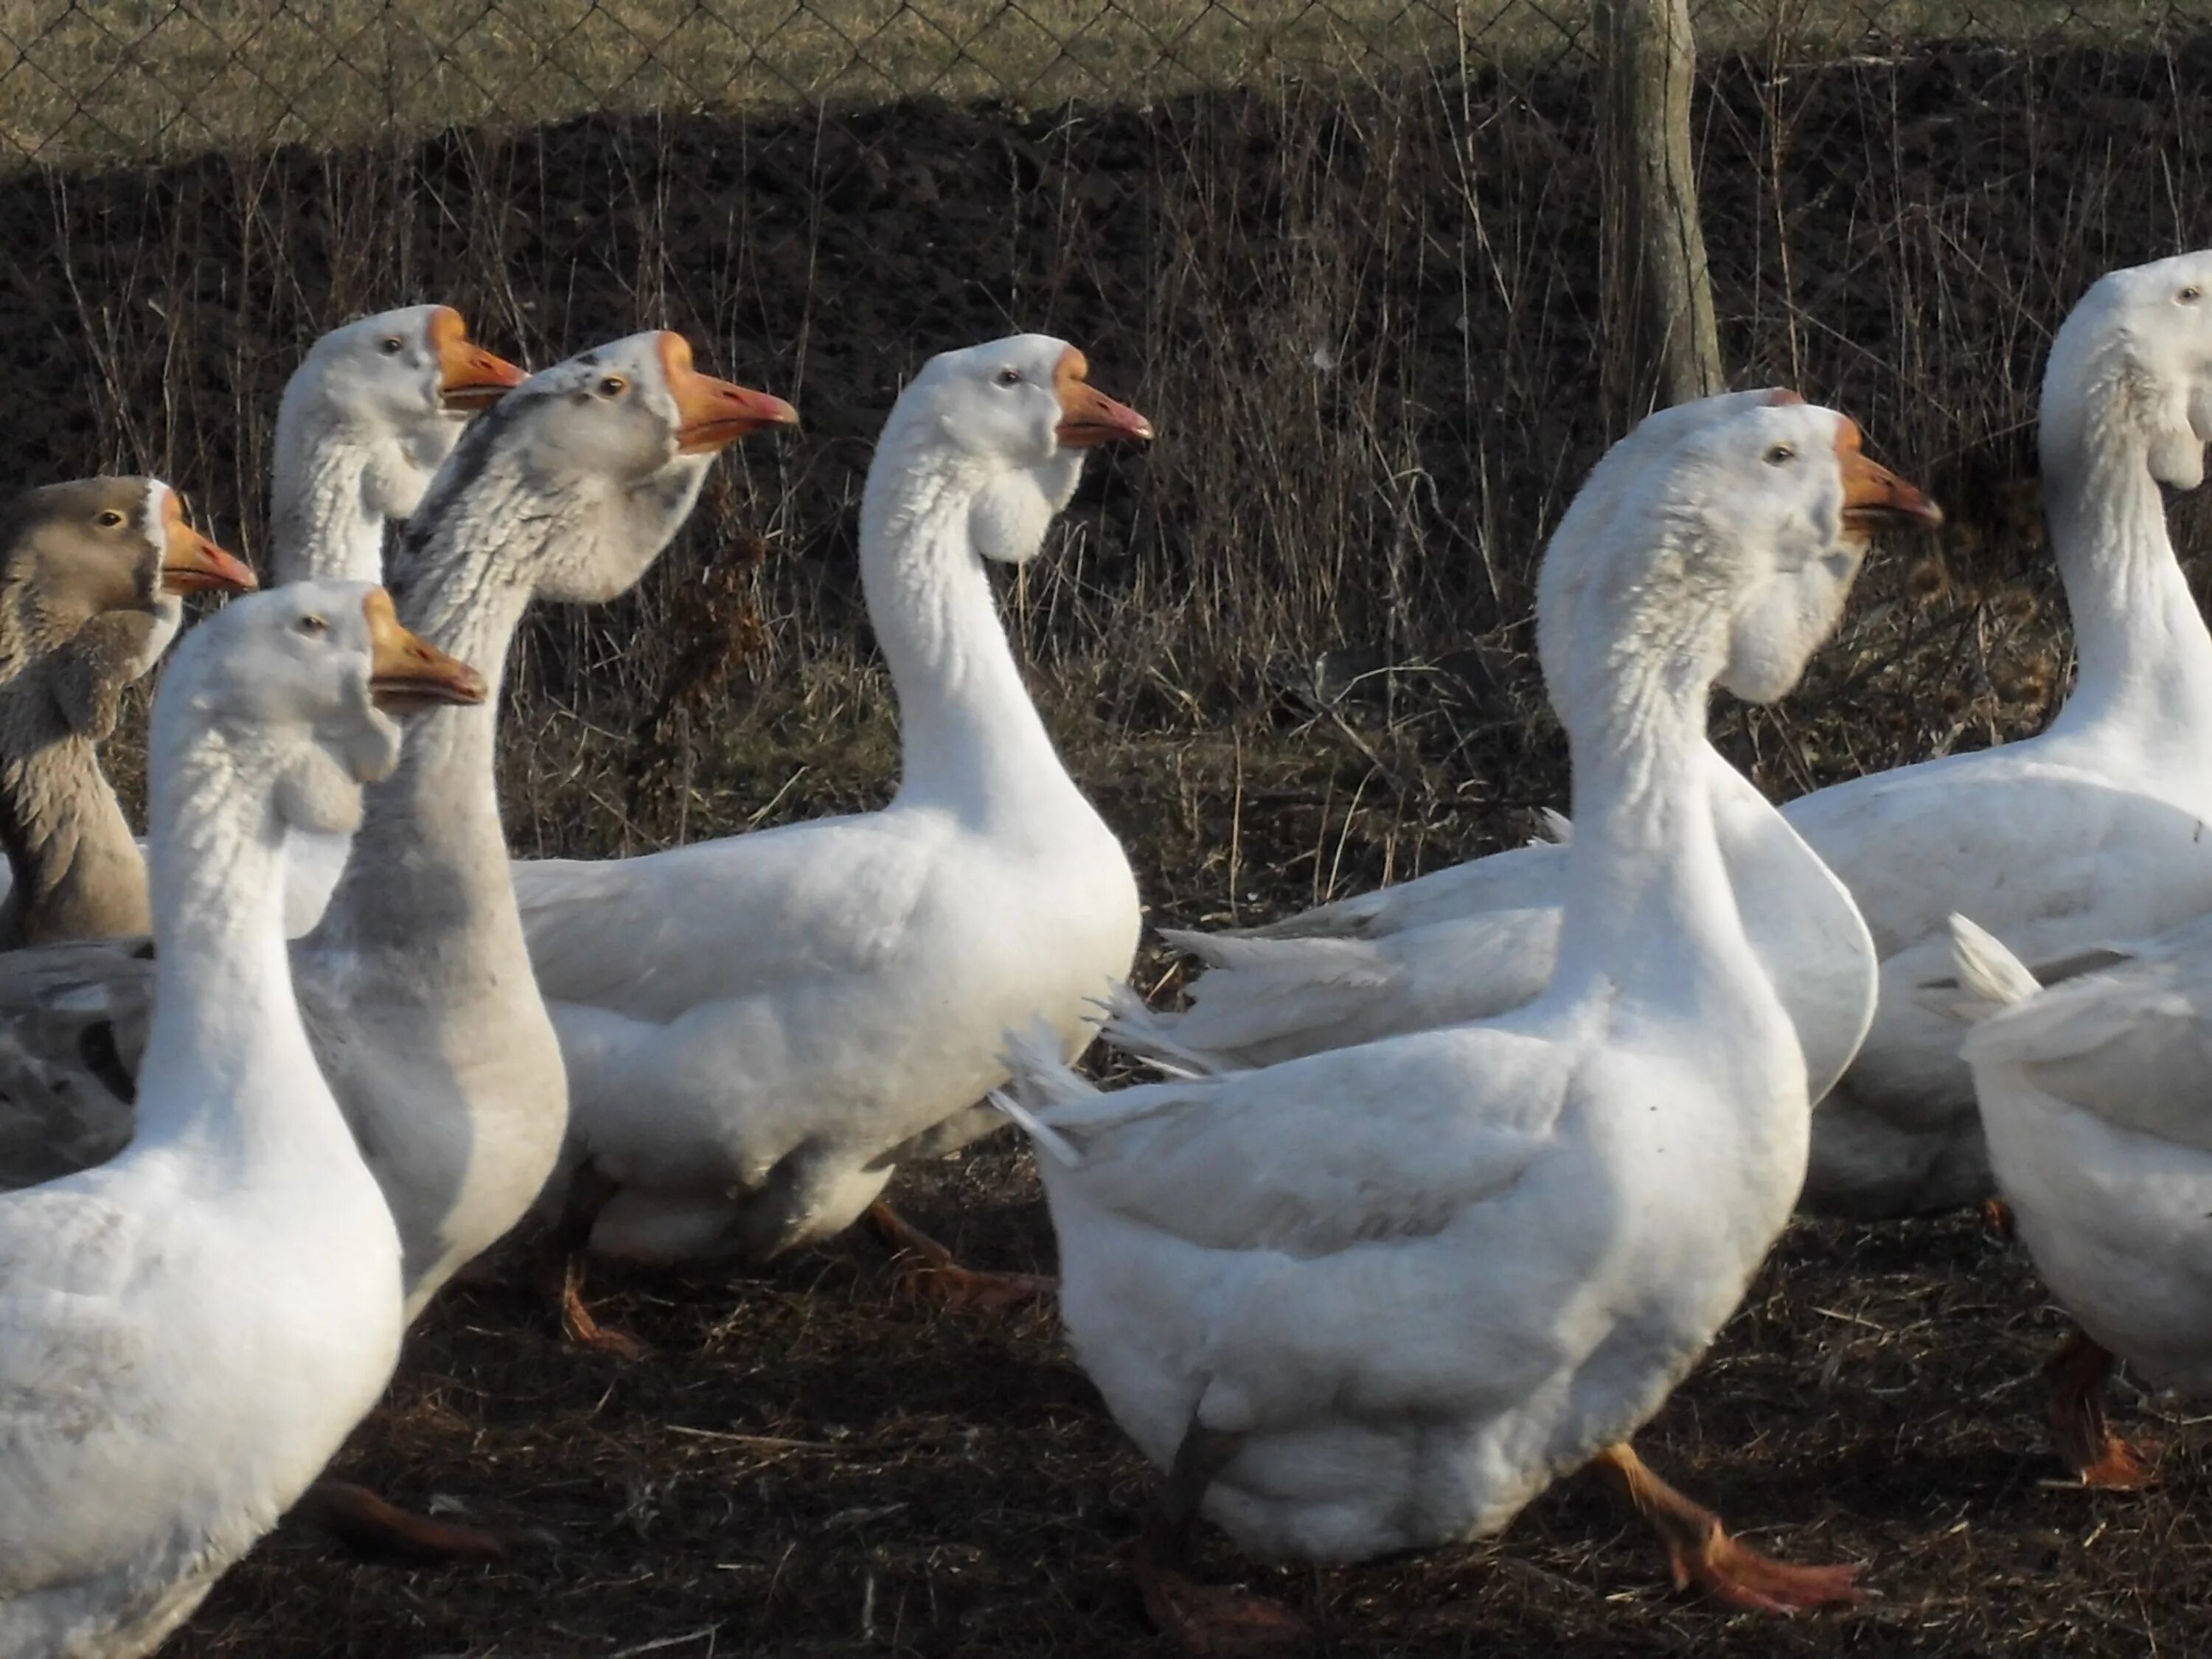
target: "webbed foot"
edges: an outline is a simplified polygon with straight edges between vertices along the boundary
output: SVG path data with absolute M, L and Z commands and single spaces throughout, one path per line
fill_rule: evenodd
M 2052 1386 L 2045 1413 L 2055 1445 L 2062 1460 L 2084 1486 L 2114 1491 L 2142 1490 L 2158 1483 L 2156 1467 L 2109 1429 L 2102 1403 L 2103 1386 L 2116 1361 L 2112 1354 L 2077 1328 L 2068 1334 L 2043 1367 Z
M 944 1246 L 898 1214 L 886 1200 L 878 1199 L 866 1212 L 868 1221 L 899 1255 L 897 1282 L 901 1291 L 952 1309 L 985 1313 L 997 1313 L 1058 1293 L 1059 1281 L 1052 1276 L 978 1271 L 962 1267 Z
M 1729 1536 L 1716 1515 L 1658 1478 L 1624 1442 L 1601 1452 L 1595 1465 L 1615 1481 L 1659 1537 L 1668 1553 L 1673 1580 L 1677 1589 L 1693 1588 L 1732 1608 L 1784 1615 L 1863 1600 L 1864 1593 L 1856 1584 L 1856 1566 L 1798 1566 L 1777 1561 Z

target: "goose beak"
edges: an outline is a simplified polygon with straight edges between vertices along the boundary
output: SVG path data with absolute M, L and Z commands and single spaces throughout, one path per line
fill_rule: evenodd
M 382 587 L 373 588 L 362 602 L 372 646 L 370 687 L 372 700 L 380 709 L 394 714 L 416 712 L 439 705 L 480 704 L 488 695 L 485 682 L 474 668 L 417 637 L 398 623 L 392 599 Z
M 797 425 L 797 410 L 783 399 L 697 373 L 692 367 L 691 348 L 681 334 L 664 331 L 659 343 L 663 370 L 678 411 L 677 437 L 679 453 L 687 455 L 713 454 L 753 432 L 776 426 Z
M 1942 510 L 1921 491 L 1863 454 L 1862 437 L 1856 424 L 1846 419 L 1838 433 L 1835 445 L 1844 489 L 1843 520 L 1847 532 L 1867 537 L 1885 527 L 1935 527 L 1942 522 Z
M 185 521 L 181 506 L 173 491 L 167 497 L 163 507 L 164 548 L 161 567 L 161 592 L 167 596 L 206 592 L 245 592 L 258 588 L 258 579 L 246 562 L 191 528 Z
M 1086 448 L 1121 441 L 1150 441 L 1155 434 L 1149 421 L 1133 409 L 1100 392 L 1087 383 L 1088 362 L 1083 354 L 1071 346 L 1062 357 L 1054 377 L 1062 416 L 1055 433 L 1062 447 Z
M 450 412 L 473 413 L 488 407 L 527 377 L 523 369 L 469 340 L 465 319 L 456 309 L 441 306 L 432 314 L 428 332 L 441 369 L 439 396 L 441 407 Z

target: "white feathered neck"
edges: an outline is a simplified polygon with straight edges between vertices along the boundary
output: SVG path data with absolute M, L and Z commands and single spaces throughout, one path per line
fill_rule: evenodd
M 2212 718 L 2212 643 L 2175 556 L 2167 529 L 2160 478 L 2186 485 L 2201 477 L 2202 453 L 2171 390 L 2140 360 L 2133 341 L 2094 310 L 2076 310 L 2054 343 L 2042 398 L 2039 440 L 2045 507 L 2076 637 L 2077 684 L 2050 732 L 2054 739 L 2095 732 L 2100 743 L 2121 730 L 2199 770 L 2201 734 Z
M 349 410 L 332 397 L 313 357 L 289 380 L 279 409 L 274 445 L 270 522 L 272 574 L 279 583 L 316 579 L 381 581 L 386 524 L 411 514 L 432 474 L 463 429 L 459 421 L 441 421 L 427 427 L 411 449 L 388 422 L 370 414 Z
M 994 467 L 950 448 L 921 422 L 900 422 L 894 417 L 870 467 L 862 505 L 860 562 L 868 614 L 893 684 L 901 726 L 902 766 L 898 802 L 940 807 L 979 829 L 1048 833 L 1052 807 L 1079 799 L 1022 678 L 993 594 L 980 542 L 988 537 L 994 556 L 1013 562 L 1032 556 L 1079 477 L 1081 457 L 1065 449 L 1034 470 Z
M 307 738 L 302 733 L 211 726 L 193 703 L 204 654 L 183 659 L 172 668 L 156 708 L 151 744 L 150 867 L 156 956 L 155 1009 L 140 1079 L 135 1152 L 175 1150 L 212 1159 L 234 1175 L 264 1161 L 358 1156 L 328 1090 L 299 1085 L 319 1076 L 295 1000 L 283 927 L 283 827 L 274 802 L 280 781 Z
M 1601 975 L 1626 990 L 1673 991 L 1692 957 L 1715 952 L 1749 959 L 1715 831 L 1704 757 L 1710 687 L 1726 665 L 1730 591 L 1704 513 L 1674 489 L 1632 487 L 1578 546 L 1553 537 L 1539 580 L 1539 647 L 1549 696 L 1566 730 L 1571 755 L 1572 821 L 1559 951 L 1550 994 L 1573 998 Z
M 514 392 L 472 423 L 396 542 L 390 586 L 402 623 L 426 641 L 477 668 L 490 688 L 481 705 L 439 708 L 412 717 L 397 771 L 366 792 L 363 823 L 316 939 L 415 955 L 429 935 L 467 934 L 490 917 L 502 935 L 473 934 L 484 951 L 522 949 L 496 796 L 495 743 L 507 655 L 529 604 L 536 597 L 611 596 L 631 586 L 680 526 L 694 504 L 711 457 L 677 461 L 638 488 L 533 465 L 523 453 L 532 411 L 545 395 Z M 395 878 L 399 872 L 423 872 L 425 879 Z

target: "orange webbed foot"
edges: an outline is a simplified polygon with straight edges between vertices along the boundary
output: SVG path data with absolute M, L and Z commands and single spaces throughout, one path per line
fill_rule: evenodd
M 997 1313 L 1057 1294 L 1058 1280 L 1051 1276 L 978 1271 L 960 1266 L 945 1247 L 898 1214 L 885 1200 L 878 1200 L 867 1212 L 868 1220 L 900 1255 L 896 1280 L 900 1291 L 949 1309 L 982 1313 Z
M 1693 1588 L 1728 1607 L 1740 1610 L 1786 1615 L 1863 1601 L 1865 1595 L 1854 1581 L 1859 1570 L 1856 1565 L 1799 1566 L 1778 1561 L 1729 1536 L 1717 1515 L 1660 1480 L 1625 1442 L 1607 1449 L 1596 1461 L 1596 1468 L 1613 1480 L 1657 1534 L 1668 1554 L 1673 1581 L 1678 1589 Z
M 1826 1607 L 1854 1604 L 1865 1599 L 1855 1582 L 1859 1568 L 1855 1565 L 1802 1566 L 1780 1562 L 1729 1536 L 1716 1518 L 1704 1539 L 1685 1547 L 1667 1537 L 1674 1582 L 1678 1589 L 1693 1588 L 1730 1608 L 1788 1616 Z
M 2045 1413 L 2058 1455 L 2084 1486 L 2115 1491 L 2139 1491 L 2158 1484 L 2155 1465 L 2109 1429 L 2102 1404 L 2103 1385 L 2115 1362 L 2113 1355 L 2077 1328 L 2063 1340 L 2043 1368 L 2052 1385 Z
M 581 1259 L 573 1256 L 564 1265 L 559 1304 L 562 1334 L 574 1346 L 628 1361 L 641 1361 L 649 1357 L 652 1351 L 642 1340 L 617 1328 L 601 1324 L 583 1299 Z
M 422 1562 L 505 1560 L 522 1544 L 536 1541 L 524 1534 L 442 1522 L 404 1510 L 359 1484 L 325 1478 L 314 1483 L 292 1510 L 293 1517 L 326 1534 L 358 1554 L 372 1559 L 399 1559 Z

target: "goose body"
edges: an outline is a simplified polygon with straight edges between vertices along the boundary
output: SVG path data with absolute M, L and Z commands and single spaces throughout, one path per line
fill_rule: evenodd
M 150 1651 L 307 1486 L 385 1386 L 403 1330 L 399 1243 L 386 1204 L 320 1073 L 293 999 L 282 927 L 281 842 L 287 823 L 335 826 L 358 809 L 358 783 L 391 769 L 399 734 L 370 702 L 379 673 L 397 654 L 432 670 L 448 695 L 465 695 L 473 677 L 398 631 L 380 592 L 356 584 L 316 584 L 236 605 L 193 634 L 164 684 L 154 730 L 155 901 L 161 951 L 157 1012 L 139 1083 L 139 1132 L 130 1148 L 101 1166 L 0 1199 L 0 1650 L 20 1659 L 120 1659 Z
M 1557 968 L 1540 997 L 1508 1014 L 1257 1067 L 1100 1093 L 1032 1046 L 1018 1068 L 1018 1115 L 1032 1133 L 1060 1244 L 1070 1343 L 1118 1420 L 1175 1486 L 1204 1458 L 1203 1512 L 1255 1554 L 1340 1561 L 1495 1531 L 1553 1479 L 1614 1447 L 1656 1411 L 1729 1314 L 1796 1200 L 1808 1146 L 1806 1068 L 1792 1023 L 1746 937 L 1717 843 L 1702 734 L 1711 682 L 1764 699 L 1786 691 L 1839 611 L 1869 514 L 1927 512 L 1918 495 L 1861 456 L 1855 428 L 1832 411 L 1763 401 L 1680 432 L 1634 474 L 1609 515 L 1553 538 L 1539 589 L 1540 640 L 1548 687 L 1571 739 L 1576 812 Z
M 1054 339 L 1023 336 L 933 359 L 900 398 L 871 469 L 863 507 L 861 568 L 870 615 L 892 675 L 902 727 L 902 779 L 888 808 L 613 861 L 518 863 L 514 876 L 534 966 L 560 1036 L 571 1090 L 574 1152 L 617 1186 L 594 1225 L 596 1249 L 645 1260 L 776 1250 L 842 1229 L 878 1194 L 903 1148 L 951 1146 L 996 1121 L 974 1109 L 1004 1077 L 1004 1033 L 1044 1018 L 1069 1056 L 1093 1035 L 1085 1012 L 1131 966 L 1140 923 L 1134 881 L 1119 842 L 1066 773 L 1024 688 L 993 603 L 984 560 L 1030 558 L 1074 486 L 1089 443 L 1150 433 L 1139 418 L 1088 388 L 1079 354 Z
M 1956 1028 L 1911 994 L 1914 985 L 1946 971 L 1950 911 L 1970 913 L 2030 961 L 2153 931 L 2212 905 L 2212 764 L 2200 738 L 2212 723 L 2212 646 L 2168 539 L 2159 485 L 2197 486 L 2212 411 L 2212 253 L 2194 253 L 2110 274 L 2094 285 L 2058 333 L 2045 380 L 2041 440 L 2046 507 L 2080 648 L 2077 686 L 2052 727 L 2038 738 L 1855 780 L 1808 795 L 1782 809 L 1790 830 L 1840 878 L 1864 919 L 1880 959 L 1880 995 L 1871 1029 L 1817 1114 L 1804 1203 L 1814 1210 L 1875 1218 L 1946 1207 L 1987 1196 L 1990 1179 L 1968 1069 L 1957 1055 Z M 1248 950 L 1231 939 L 1205 948 L 1235 965 L 1200 981 L 1189 1048 L 1217 1022 L 1251 1053 L 1310 1053 L 1343 1031 L 1368 1036 L 1499 1005 L 1514 988 L 1537 981 L 1537 951 L 1493 971 L 1463 969 L 1457 988 L 1437 985 L 1431 965 L 1485 938 L 1487 905 L 1543 906 L 1540 884 L 1516 885 L 1558 858 L 1536 848 L 1479 878 L 1483 860 L 1263 928 Z M 1339 940 L 1357 940 L 1377 965 L 1332 988 L 1319 1018 L 1304 1018 L 1296 996 L 1332 971 Z M 1808 993 L 1784 989 L 1803 1023 Z M 1238 951 L 1267 963 L 1254 975 Z
M 1973 1077 L 1997 1188 L 2046 1285 L 2092 1340 L 2136 1366 L 2150 1383 L 2203 1395 L 2212 1388 L 2212 918 L 2099 954 L 2099 969 L 2042 988 L 2007 948 L 1967 921 L 1955 922 L 1959 974 L 1974 1024 L 1962 1048 Z

